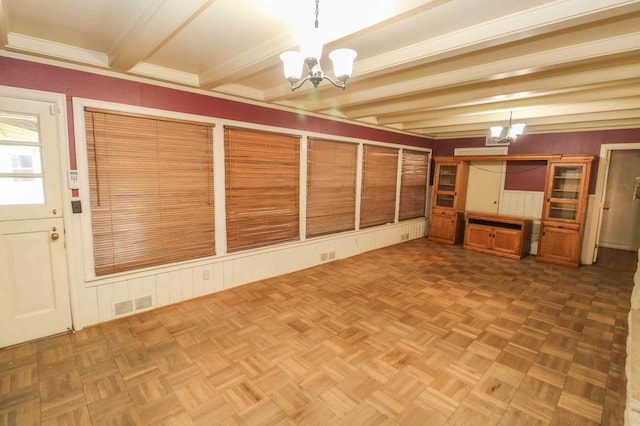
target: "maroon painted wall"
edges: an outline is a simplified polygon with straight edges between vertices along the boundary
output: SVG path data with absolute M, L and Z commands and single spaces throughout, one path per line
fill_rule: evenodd
M 0 85 L 40 90 L 65 94 L 67 98 L 70 154 L 72 167 L 76 167 L 75 150 L 75 139 L 73 131 L 72 98 L 77 97 L 200 115 L 245 122 L 334 135 L 427 148 L 433 148 L 433 139 L 398 133 L 359 125 L 326 119 L 260 106 L 174 89 L 81 71 L 12 58 L 0 57 Z
M 623 143 L 640 143 L 640 129 L 621 129 L 619 130 L 593 131 L 585 131 L 562 133 L 537 134 L 526 134 L 520 137 L 516 142 L 509 145 L 509 154 L 583 154 L 596 156 L 592 166 L 589 193 L 595 193 L 595 185 L 597 176 L 598 158 L 602 144 Z M 546 167 L 546 162 L 530 161 L 521 162 L 508 162 L 505 183 L 505 190 L 543 191 Z M 478 147 L 485 147 L 485 137 L 479 138 L 468 138 L 439 140 L 435 143 L 434 156 L 449 156 L 454 154 L 455 148 Z

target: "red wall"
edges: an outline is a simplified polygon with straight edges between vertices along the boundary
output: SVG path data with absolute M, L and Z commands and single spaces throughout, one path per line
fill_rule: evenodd
M 427 138 L 399 133 L 285 111 L 153 85 L 33 62 L 4 57 L 0 57 L 0 85 L 63 93 L 67 96 L 71 161 L 71 166 L 76 167 L 75 152 L 75 141 L 71 110 L 72 97 L 77 97 L 200 115 L 246 122 L 362 139 L 420 147 L 433 148 L 433 140 Z
M 619 130 L 593 131 L 584 131 L 578 132 L 522 135 L 516 142 L 509 145 L 509 154 L 583 154 L 596 156 L 592 166 L 589 193 L 595 193 L 595 184 L 597 176 L 598 158 L 602 144 L 623 143 L 640 143 L 640 129 L 621 129 Z M 525 162 L 508 162 L 505 183 L 505 190 L 540 191 L 544 190 L 546 162 L 539 162 L 527 161 Z M 485 137 L 480 138 L 473 138 L 438 140 L 435 144 L 434 156 L 448 156 L 453 155 L 455 148 L 470 147 L 485 147 Z
M 68 111 L 73 97 L 78 97 L 214 117 L 299 130 L 428 148 L 432 148 L 434 156 L 452 156 L 455 148 L 485 146 L 485 137 L 438 140 L 403 134 L 285 111 L 189 92 L 33 62 L 4 57 L 0 57 L 0 85 L 19 87 L 61 93 L 67 96 Z M 640 129 L 623 129 L 619 130 L 529 135 L 525 134 L 509 147 L 509 154 L 530 153 L 554 153 L 599 155 L 601 144 L 640 142 Z M 545 167 L 543 162 L 508 162 L 505 189 L 517 190 L 543 191 Z M 71 165 L 75 168 L 75 140 L 73 130 L 73 115 L 68 113 Z M 596 158 L 592 170 L 590 192 L 594 193 L 598 162 Z

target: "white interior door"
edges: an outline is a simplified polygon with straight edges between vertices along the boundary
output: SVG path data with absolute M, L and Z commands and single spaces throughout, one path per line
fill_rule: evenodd
M 609 163 L 605 187 L 604 201 L 598 246 L 633 251 L 637 251 L 640 246 L 640 226 L 636 225 L 640 222 L 640 199 L 634 198 L 637 182 L 640 182 L 640 150 L 619 150 L 610 152 Z
M 500 195 L 504 180 L 505 167 L 504 162 L 488 161 L 472 161 L 470 163 L 468 179 L 466 205 L 465 210 L 469 211 L 496 214 L 498 213 Z
M 71 328 L 71 318 L 61 202 L 62 198 L 57 119 L 54 103 L 0 96 L 0 347 L 6 346 L 65 331 Z

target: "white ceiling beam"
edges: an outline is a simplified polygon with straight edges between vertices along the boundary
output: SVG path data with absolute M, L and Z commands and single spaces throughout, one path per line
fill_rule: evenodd
M 640 97 L 631 97 L 627 98 L 590 102 L 576 103 L 543 104 L 544 106 L 513 109 L 513 121 L 525 121 L 525 125 L 531 120 L 538 118 L 552 119 L 556 117 L 565 116 L 569 113 L 573 115 L 577 114 L 598 113 L 604 111 L 625 111 L 640 109 Z M 402 123 L 401 129 L 408 130 L 436 127 L 477 124 L 487 125 L 508 123 L 509 115 L 505 111 L 485 113 L 438 117 L 431 119 Z
M 494 46 L 538 35 L 619 14 L 621 9 L 638 9 L 636 0 L 592 0 L 588 2 L 581 0 L 560 0 L 513 14 L 500 17 L 494 20 L 423 41 L 419 43 L 356 62 L 354 68 L 360 78 L 368 78 L 379 74 L 422 64 L 483 48 Z M 277 101 L 290 95 L 283 85 L 265 91 L 265 100 Z M 300 89 L 300 94 L 313 89 Z
M 8 38 L 7 47 L 14 50 L 52 57 L 52 58 L 87 64 L 102 67 L 108 67 L 108 57 L 104 53 L 69 45 L 33 37 L 25 36 L 21 34 L 9 33 Z
M 364 76 L 377 73 L 402 64 L 415 64 L 418 58 L 433 60 L 451 56 L 449 52 L 464 53 L 464 49 L 475 50 L 539 35 L 618 14 L 621 8 L 638 10 L 637 2 L 633 0 L 591 0 L 587 2 L 580 0 L 560 0 L 510 15 L 502 16 L 497 19 L 434 38 L 362 61 L 358 62 L 358 74 Z
M 8 44 L 8 34 L 10 30 L 11 25 L 9 15 L 9 9 L 8 0 L 0 0 L 0 47 L 6 47 Z
M 201 86 L 205 89 L 212 89 L 230 82 L 244 78 L 280 63 L 279 56 L 284 51 L 297 49 L 298 47 L 295 43 L 295 33 L 286 31 L 276 38 L 270 39 L 251 49 L 244 51 L 224 62 L 204 71 L 200 75 Z M 366 29 L 357 31 L 356 34 L 385 26 L 394 22 L 399 16 L 410 15 L 434 8 L 440 3 L 447 0 L 431 0 L 426 3 L 422 0 L 401 1 L 398 5 L 397 15 L 393 16 Z M 283 77 L 283 87 L 286 83 L 287 93 L 290 93 L 290 86 Z M 325 45 L 335 42 L 334 38 L 325 41 Z
M 134 25 L 121 35 L 111 47 L 108 53 L 110 66 L 114 69 L 122 71 L 127 71 L 146 59 L 156 50 L 164 44 L 174 34 L 194 19 L 215 0 L 163 0 L 149 3 L 148 7 L 136 18 Z
M 515 97 L 520 96 L 524 93 L 533 95 L 554 92 L 561 93 L 569 91 L 580 90 L 585 86 L 600 84 L 616 84 L 616 82 L 640 77 L 637 62 L 616 65 L 612 60 L 612 67 L 591 69 L 584 67 L 574 72 L 567 73 L 563 71 L 555 75 L 524 79 L 497 81 L 489 86 L 485 84 L 476 88 L 470 87 L 452 89 L 441 94 L 427 92 L 416 98 L 419 93 L 411 94 L 407 100 L 400 97 L 396 100 L 392 99 L 384 103 L 359 104 L 352 107 L 342 106 L 341 111 L 351 118 L 367 117 L 371 116 L 382 117 L 387 117 L 393 122 L 395 116 L 402 116 L 404 111 L 409 111 L 434 108 L 445 106 L 455 106 L 480 103 L 493 102 L 497 96 Z
M 603 129 L 624 128 L 636 128 L 640 126 L 640 110 L 628 110 L 630 111 L 608 112 L 603 112 L 584 114 L 576 114 L 563 116 L 553 117 L 549 120 L 545 119 L 535 120 L 535 124 L 527 122 L 527 126 L 525 129 L 525 134 L 532 134 L 574 130 L 579 131 Z M 437 139 L 468 137 L 488 136 L 488 125 L 484 126 L 476 124 L 463 125 L 432 127 L 411 130 L 415 133 Z
M 615 86 L 599 85 L 587 88 L 575 88 L 565 91 L 552 91 L 528 95 L 524 98 L 515 98 L 510 100 L 500 101 L 494 99 L 485 101 L 486 108 L 494 111 L 501 110 L 506 111 L 535 106 L 542 104 L 570 104 L 622 98 L 636 96 L 640 97 L 640 78 L 634 83 L 625 82 Z M 378 125 L 384 125 L 412 122 L 432 118 L 456 115 L 465 115 L 472 114 L 478 111 L 478 104 L 474 103 L 470 105 L 459 106 L 449 105 L 444 105 L 439 108 L 406 113 L 378 119 Z
M 248 76 L 255 73 L 258 70 L 265 69 L 279 62 L 279 54 L 285 51 L 293 49 L 291 41 L 294 37 L 289 33 L 267 41 L 263 42 L 249 50 L 243 51 L 221 64 L 215 66 L 201 73 L 199 77 L 202 89 L 212 89 Z
M 480 64 L 416 78 L 356 92 L 350 92 L 321 100 L 304 106 L 310 110 L 316 111 L 329 109 L 336 105 L 346 105 L 391 99 L 401 96 L 423 91 L 477 82 L 486 81 L 491 77 L 527 75 L 547 69 L 551 69 L 585 60 L 592 60 L 596 58 L 618 54 L 622 54 L 638 50 L 640 46 L 640 31 L 613 37 L 551 49 L 539 52 L 525 53 L 516 57 Z

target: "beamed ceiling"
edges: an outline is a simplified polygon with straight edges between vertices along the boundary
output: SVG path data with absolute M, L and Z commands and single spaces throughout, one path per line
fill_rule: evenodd
M 214 94 L 392 128 L 437 139 L 486 135 L 488 126 L 507 123 L 512 111 L 514 120 L 527 123 L 526 133 L 535 133 L 640 127 L 640 0 L 320 0 L 319 25 L 327 40 L 321 64 L 328 75 L 334 74 L 326 54 L 337 47 L 350 47 L 358 52 L 352 77 L 343 92 L 324 81 L 316 91 L 310 83 L 293 93 L 283 74 L 279 53 L 297 48 L 297 31 L 313 27 L 315 2 L 309 0 L 0 0 L 0 35 L 3 54 L 21 57 L 25 54 L 209 91 Z

